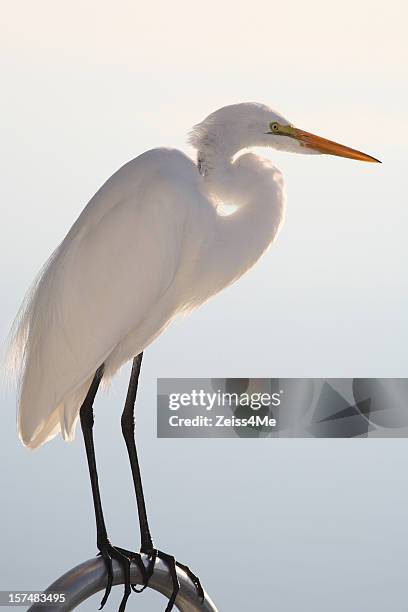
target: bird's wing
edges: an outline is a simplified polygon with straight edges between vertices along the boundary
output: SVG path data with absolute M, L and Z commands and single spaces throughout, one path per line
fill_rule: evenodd
M 116 346 L 145 319 L 171 285 L 179 267 L 189 201 L 194 190 L 193 180 L 184 166 L 188 162 L 171 158 L 171 162 L 160 160 L 143 160 L 126 171 L 119 171 L 93 198 L 47 265 L 27 301 L 15 338 L 15 345 L 23 362 L 19 408 L 19 422 L 20 436 L 26 445 L 35 446 L 49 428 L 53 436 L 58 430 L 55 409 L 61 409 L 65 397 L 86 382 Z

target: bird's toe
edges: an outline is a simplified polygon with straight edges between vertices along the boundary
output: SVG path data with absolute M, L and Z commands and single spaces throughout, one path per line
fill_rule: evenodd
M 177 561 L 174 556 L 157 549 L 153 549 L 148 551 L 144 551 L 149 557 L 149 563 L 147 571 L 149 580 L 152 576 L 156 559 L 157 558 L 161 559 L 168 567 L 172 583 L 172 592 L 168 603 L 165 612 L 169 612 L 173 609 L 180 587 L 180 583 L 177 574 L 177 567 L 185 572 L 195 587 L 198 595 L 203 603 L 205 597 L 203 588 L 198 577 L 192 572 L 188 566 Z
M 119 612 L 125 612 L 127 601 L 131 593 L 131 585 L 130 570 L 131 562 L 133 561 L 137 563 L 141 569 L 142 575 L 147 577 L 146 570 L 142 560 L 140 554 L 128 551 L 119 547 L 112 546 L 109 542 L 104 542 L 99 548 L 99 554 L 104 560 L 107 571 L 107 582 L 104 595 L 100 605 L 100 610 L 104 607 L 109 597 L 112 588 L 113 580 L 112 560 L 114 559 L 119 563 L 122 568 L 124 576 L 124 593 L 119 608 Z

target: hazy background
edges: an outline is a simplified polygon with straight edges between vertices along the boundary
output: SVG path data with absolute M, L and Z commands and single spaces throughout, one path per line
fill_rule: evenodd
M 382 167 L 335 158 L 264 153 L 280 165 L 288 184 L 288 218 L 277 243 L 251 273 L 189 317 L 176 323 L 146 352 L 138 401 L 138 438 L 151 525 L 156 543 L 196 570 L 221 612 L 257 610 L 332 612 L 399 612 L 407 610 L 408 530 L 408 447 L 405 440 L 156 440 L 155 391 L 157 377 L 203 377 L 406 376 L 407 313 L 407 200 L 406 196 L 407 90 L 406 2 L 400 1 L 284 2 L 130 2 L 17 0 L 1 3 L 0 61 L 1 65 L 1 280 L 0 333 L 3 338 L 31 280 L 96 189 L 121 163 L 158 144 L 186 148 L 185 137 L 188 128 L 219 106 L 249 99 L 270 104 L 299 126 L 382 158 Z M 34 454 L 22 448 L 15 435 L 15 393 L 6 391 L 2 394 L 1 461 L 1 589 L 42 589 L 73 565 L 95 554 L 94 517 L 81 437 L 68 446 L 58 438 Z M 124 368 L 109 393 L 97 400 L 96 440 L 106 518 L 113 543 L 137 548 L 138 532 L 130 475 L 118 427 L 129 372 Z M 147 612 L 165 609 L 161 596 L 147 593 L 131 600 L 128 608 Z M 108 608 L 115 611 L 121 592 L 117 587 Z M 81 609 L 97 610 L 98 597 Z

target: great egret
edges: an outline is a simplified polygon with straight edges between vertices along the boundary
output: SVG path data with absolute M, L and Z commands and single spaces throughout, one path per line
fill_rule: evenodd
M 18 431 L 24 446 L 36 448 L 60 432 L 66 440 L 73 439 L 76 422 L 80 416 L 90 473 L 97 528 L 97 546 L 106 563 L 109 579 L 102 605 L 106 602 L 111 586 L 111 560 L 116 557 L 123 565 L 127 583 L 120 610 L 124 610 L 130 591 L 130 558 L 141 564 L 139 555 L 111 545 L 107 537 L 98 485 L 93 439 L 93 402 L 102 378 L 110 379 L 122 364 L 133 358 L 133 367 L 122 420 L 122 429 L 129 455 L 137 500 L 141 538 L 141 551 L 149 554 L 152 561 L 146 572 L 146 586 L 157 554 L 166 561 L 172 569 L 174 592 L 165 610 L 172 610 L 178 588 L 174 558 L 155 549 L 149 530 L 134 437 L 134 407 L 143 351 L 166 327 L 178 313 L 190 311 L 233 282 L 250 269 L 276 238 L 284 220 L 285 200 L 282 174 L 270 162 L 246 151 L 248 147 L 269 147 L 295 153 L 325 153 L 376 163 L 375 158 L 296 128 L 280 114 L 261 104 L 241 103 L 219 109 L 193 128 L 189 141 L 198 153 L 195 162 L 179 150 L 160 148 L 147 151 L 124 165 L 105 183 L 90 201 L 42 270 L 23 303 L 12 334 L 10 358 L 20 377 L 18 416 Z M 222 214 L 222 203 L 233 203 L 236 209 L 231 215 Z M 187 567 L 183 566 L 201 594 L 200 582 Z

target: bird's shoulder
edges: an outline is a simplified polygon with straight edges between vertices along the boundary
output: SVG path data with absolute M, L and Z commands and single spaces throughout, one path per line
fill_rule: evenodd
M 127 198 L 135 199 L 140 202 L 146 195 L 159 197 L 176 191 L 183 192 L 195 187 L 200 177 L 196 164 L 184 153 L 178 149 L 164 148 L 155 148 L 147 151 L 126 163 L 114 173 L 95 195 L 97 199 L 107 200 L 111 203 L 122 201 Z
M 172 148 L 161 147 L 148 150 L 130 161 L 118 170 L 119 174 L 125 174 L 137 176 L 141 173 L 145 179 L 158 178 L 156 177 L 179 180 L 195 179 L 199 176 L 197 166 L 190 157 L 180 150 Z
M 68 235 L 83 234 L 84 230 L 88 232 L 107 215 L 125 206 L 130 206 L 141 209 L 154 203 L 160 204 L 163 200 L 167 202 L 181 202 L 187 199 L 190 193 L 195 190 L 199 175 L 197 167 L 191 159 L 180 150 L 167 148 L 156 148 L 147 151 L 127 162 L 114 173 L 100 188 L 90 200 L 71 229 Z

